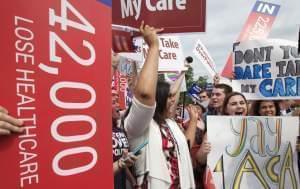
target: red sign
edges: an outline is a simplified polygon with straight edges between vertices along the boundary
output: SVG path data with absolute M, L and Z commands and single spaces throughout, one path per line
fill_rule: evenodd
M 113 51 L 117 53 L 122 52 L 135 52 L 135 49 L 132 42 L 133 34 L 132 32 L 123 31 L 119 30 L 113 28 L 112 31 L 112 47 Z
M 130 26 L 135 28 L 139 28 L 140 23 L 144 20 L 146 24 L 157 27 L 158 28 L 163 27 L 165 33 L 171 33 L 194 32 L 205 32 L 206 8 L 206 0 L 188 0 L 190 1 L 182 0 L 119 0 L 113 2 L 113 24 Z
M 87 0 L 83 2 L 78 0 L 68 1 L 69 0 L 19 1 L 13 0 L 2 3 L 3 8 L 0 13 L 3 28 L 0 35 L 2 60 L 0 78 L 2 82 L 0 86 L 1 93 L 0 104 L 8 109 L 10 114 L 24 121 L 25 132 L 23 134 L 0 138 L 0 166 L 1 188 L 5 189 L 20 188 L 31 188 L 35 189 L 48 188 L 90 188 L 113 188 L 112 170 L 111 119 L 110 109 L 111 105 L 110 82 L 111 30 L 111 8 L 97 1 Z
M 241 41 L 257 39 L 262 39 L 267 38 L 268 35 L 271 30 L 272 25 L 279 11 L 280 7 L 280 5 L 270 3 L 261 1 L 257 1 L 254 6 L 239 36 L 237 41 Z M 225 65 L 221 74 L 223 77 L 232 78 L 233 61 L 232 54 L 230 54 Z

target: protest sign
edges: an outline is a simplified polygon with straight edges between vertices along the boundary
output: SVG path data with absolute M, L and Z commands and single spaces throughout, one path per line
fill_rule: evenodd
M 197 41 L 193 50 L 194 55 L 198 58 L 204 67 L 205 67 L 212 78 L 216 75 L 216 68 L 215 64 L 206 47 L 202 44 L 201 40 L 197 40 Z
M 119 107 L 121 110 L 125 109 L 125 103 L 126 105 L 125 99 L 125 95 L 126 89 L 128 86 L 127 79 L 126 75 L 123 74 L 118 70 L 117 69 L 114 73 L 112 80 L 112 86 L 114 90 L 116 90 L 119 96 L 118 100 L 119 106 Z
M 134 33 L 139 31 L 139 30 L 134 28 L 121 26 L 122 25 L 112 25 L 112 47 L 113 51 L 117 53 L 124 52 L 135 52 L 135 48 L 133 44 L 133 39 Z
M 131 104 L 133 97 L 133 92 L 137 76 L 136 62 L 130 59 L 120 56 L 120 60 L 119 63 L 118 68 L 115 72 L 112 79 L 112 87 L 117 91 L 119 95 L 118 102 L 121 110 L 123 110 Z
M 235 80 L 232 81 L 232 86 L 234 90 L 242 92 L 246 97 L 246 98 L 251 100 L 256 99 L 297 99 L 300 95 L 300 56 L 297 52 L 297 46 L 296 42 L 278 39 L 266 39 L 264 40 L 255 40 L 242 42 L 236 45 L 233 53 L 234 55 L 234 62 Z
M 134 60 L 121 56 L 120 57 L 118 67 L 119 72 L 124 75 L 126 76 L 135 75 L 137 74 L 136 62 Z
M 164 73 L 164 75 L 165 81 L 171 84 L 173 84 L 179 77 L 181 73 L 182 72 L 166 72 L 168 73 Z M 180 92 L 185 92 L 187 90 L 186 87 L 186 80 L 184 75 L 183 78 L 184 76 L 182 83 L 180 87 Z
M 139 28 L 141 22 L 143 21 L 147 24 L 154 27 L 159 28 L 164 28 L 164 33 L 171 33 L 194 32 L 205 32 L 206 10 L 206 0 L 162 0 L 158 1 L 148 0 L 118 0 L 113 2 L 112 23 L 114 24 L 128 26 L 136 28 Z
M 84 1 L 72 0 L 19 1 L 13 0 L 4 3 L 0 13 L 2 24 L 6 28 L 1 30 L 0 41 L 2 60 L 0 77 L 2 82 L 0 86 L 1 94 L 0 105 L 6 107 L 11 115 L 23 120 L 25 131 L 21 134 L 13 134 L 7 137 L 0 136 L 0 166 L 1 188 L 9 189 L 16 188 L 29 188 L 33 189 L 50 188 L 70 188 L 74 189 L 87 188 L 113 188 L 112 158 L 111 115 L 109 107 L 111 106 L 110 82 L 111 30 L 111 8 L 102 2 L 89 0 Z
M 262 1 L 257 1 L 254 6 L 237 40 L 237 41 L 241 41 L 257 39 L 262 39 L 266 38 L 269 34 L 274 21 L 279 11 L 280 7 L 280 5 Z M 232 54 L 230 54 L 225 65 L 223 70 L 221 74 L 221 76 L 229 78 L 232 78 L 232 64 L 233 59 Z
M 167 36 L 163 35 L 165 36 L 159 36 L 159 66 L 158 71 L 162 72 L 171 71 L 180 71 L 185 69 L 184 64 L 183 48 L 180 40 L 178 36 Z M 138 66 L 141 68 L 147 56 L 148 48 L 147 44 L 146 44 L 142 38 L 134 38 L 134 43 L 137 49 L 136 51 L 138 55 L 138 56 L 142 57 L 142 63 Z
M 299 122 L 298 117 L 265 117 L 219 116 L 207 116 L 208 139 L 211 143 L 212 147 L 207 159 L 209 166 L 213 172 L 213 179 L 218 189 L 230 188 L 237 189 L 255 189 L 284 188 L 295 189 L 299 188 L 299 176 L 297 162 L 297 153 L 295 149 L 299 126 Z
M 199 102 L 200 100 L 199 95 L 201 91 L 201 88 L 195 83 L 193 84 L 192 85 L 188 91 L 188 95 L 192 98 L 193 101 L 197 101 Z

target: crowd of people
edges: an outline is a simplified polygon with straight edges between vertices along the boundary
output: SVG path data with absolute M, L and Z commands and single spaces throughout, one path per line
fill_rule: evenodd
M 126 139 L 126 145 L 123 145 L 123 153 L 117 157 L 114 153 L 114 168 L 117 164 L 120 169 L 115 169 L 115 188 L 126 188 L 157 189 L 173 189 L 180 188 L 184 189 L 193 188 L 201 189 L 206 187 L 205 179 L 207 166 L 207 156 L 211 150 L 211 143 L 207 140 L 206 131 L 208 126 L 206 122 L 206 116 L 213 115 L 246 116 L 299 116 L 299 111 L 293 109 L 294 102 L 290 100 L 279 100 L 281 101 L 268 100 L 248 101 L 242 93 L 236 92 L 228 84 L 220 83 L 219 76 L 215 76 L 213 89 L 209 91 L 204 89 L 199 93 L 199 100 L 192 104 L 186 105 L 178 104 L 180 90 L 180 86 L 183 80 L 184 73 L 183 71 L 175 82 L 171 83 L 158 79 L 158 52 L 159 54 L 157 33 L 163 30 L 151 27 L 142 23 L 140 29 L 145 41 L 149 47 L 149 50 L 145 62 L 132 88 L 134 94 L 132 103 L 124 112 L 118 109 L 114 102 L 114 92 L 113 95 L 113 116 L 118 111 L 119 115 L 113 118 L 113 133 L 122 130 Z M 139 154 L 130 153 L 135 149 L 145 142 L 149 143 L 139 151 Z M 115 60 L 118 55 L 114 54 L 112 59 Z M 119 178 L 122 173 L 123 181 Z
M 243 94 L 232 90 L 231 86 L 219 82 L 218 76 L 216 76 L 214 86 L 212 91 L 202 90 L 199 95 L 200 100 L 185 107 L 187 116 L 182 116 L 183 112 L 182 105 L 178 105 L 181 84 L 184 78 L 184 72 L 182 72 L 176 81 L 172 84 L 158 79 L 159 44 L 157 34 L 163 30 L 146 25 L 143 22 L 140 27 L 140 31 L 145 41 L 149 47 L 147 57 L 137 79 L 131 80 L 133 96 L 132 104 L 125 110 L 120 110 L 118 101 L 119 95 L 117 91 L 112 86 L 112 143 L 114 182 L 115 189 L 134 188 L 147 189 L 176 189 L 205 188 L 205 173 L 207 165 L 207 156 L 211 150 L 211 145 L 207 139 L 206 132 L 208 126 L 206 122 L 206 116 L 210 115 L 263 116 L 299 116 L 299 112 L 291 107 L 295 104 L 289 100 L 284 100 L 276 101 L 270 100 L 248 101 Z M 4 107 L 0 107 L 0 135 L 9 135 L 13 133 L 23 133 L 22 121 L 10 116 L 8 112 Z M 118 61 L 117 54 L 112 54 L 112 76 L 117 67 Z

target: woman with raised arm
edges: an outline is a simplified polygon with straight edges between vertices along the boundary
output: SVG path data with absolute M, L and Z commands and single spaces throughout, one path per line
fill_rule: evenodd
M 140 29 L 145 40 L 149 47 L 148 55 L 139 76 L 134 92 L 133 102 L 128 115 L 125 119 L 124 123 L 127 133 L 131 149 L 134 149 L 146 141 L 149 141 L 148 145 L 141 150 L 141 154 L 135 165 L 137 178 L 137 182 L 140 188 L 159 189 L 180 188 L 185 189 L 194 188 L 194 179 L 189 150 L 185 136 L 175 121 L 171 119 L 176 100 L 175 101 L 174 87 L 165 82 L 157 82 L 157 78 L 159 50 L 159 45 L 157 36 L 157 32 L 162 31 L 162 29 L 156 29 L 142 23 Z

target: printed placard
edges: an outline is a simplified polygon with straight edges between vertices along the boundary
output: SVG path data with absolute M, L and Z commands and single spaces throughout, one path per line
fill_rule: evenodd
M 233 53 L 234 55 L 234 64 L 235 80 L 232 81 L 232 86 L 234 90 L 239 91 L 245 95 L 247 99 L 251 100 L 256 99 L 298 99 L 300 95 L 300 55 L 298 55 L 297 43 L 290 41 L 278 39 L 267 39 L 265 40 L 255 40 L 242 42 L 236 45 Z
M 171 33 L 194 32 L 205 32 L 206 12 L 206 0 L 159 0 L 161 1 L 153 0 L 117 0 L 113 2 L 113 7 L 112 20 L 113 24 L 128 26 L 136 28 L 139 28 L 141 22 L 143 21 L 147 24 L 154 27 L 159 28 L 163 27 L 165 33 Z
M 271 30 L 273 24 L 280 9 L 280 5 L 267 2 L 263 1 L 256 1 L 256 2 L 237 40 L 237 41 L 241 41 L 267 38 Z M 233 59 L 232 54 L 230 54 L 225 65 L 221 75 L 225 77 L 232 78 L 232 71 Z
M 162 72 L 171 71 L 180 71 L 184 69 L 184 59 L 182 45 L 179 37 L 175 36 L 163 35 L 164 36 L 159 36 L 159 66 L 158 71 Z M 139 64 L 140 69 L 142 67 L 147 56 L 148 51 L 148 47 L 147 45 L 142 38 L 138 37 L 140 38 L 134 38 L 134 44 L 136 45 L 137 49 L 136 51 L 139 57 L 142 57 L 142 60 L 140 66 Z
M 206 69 L 212 78 L 213 77 L 216 75 L 216 68 L 215 63 L 209 53 L 207 49 L 203 44 L 199 38 L 195 44 L 195 46 L 193 50 L 194 55 L 199 59 L 202 64 Z

